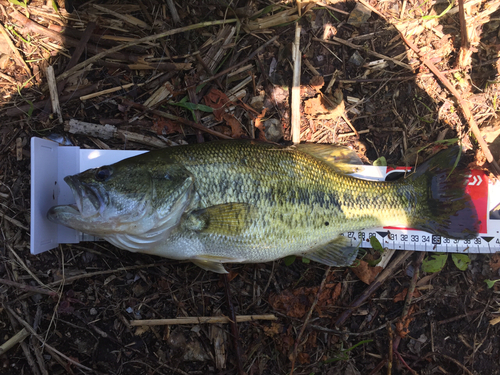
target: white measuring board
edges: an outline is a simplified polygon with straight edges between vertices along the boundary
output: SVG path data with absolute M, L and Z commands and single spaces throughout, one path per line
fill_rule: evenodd
M 62 243 L 78 243 L 82 241 L 95 241 L 97 238 L 51 222 L 46 218 L 47 211 L 54 205 L 74 203 L 73 195 L 69 187 L 63 180 L 65 176 L 76 174 L 88 169 L 115 163 L 126 158 L 138 155 L 147 151 L 82 149 L 74 146 L 59 146 L 56 142 L 34 137 L 31 140 L 31 234 L 30 250 L 32 254 L 38 254 L 56 247 Z M 369 238 L 375 235 L 384 247 L 402 250 L 409 250 L 451 252 L 492 253 L 500 250 L 500 211 L 491 213 L 496 206 L 500 204 L 500 183 L 492 184 L 484 173 L 479 171 L 472 171 L 468 182 L 467 191 L 471 195 L 481 221 L 479 237 L 471 240 L 453 240 L 411 229 L 387 227 L 345 233 L 344 235 L 352 239 L 352 244 L 370 248 Z M 370 180 L 385 180 L 391 173 L 403 173 L 408 169 L 404 168 L 393 169 L 386 167 L 364 166 L 362 171 L 352 176 Z

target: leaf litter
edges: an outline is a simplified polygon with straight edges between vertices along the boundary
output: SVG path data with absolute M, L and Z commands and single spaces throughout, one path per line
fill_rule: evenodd
M 296 360 L 295 373 L 387 373 L 436 373 L 498 373 L 498 294 L 499 262 L 496 255 L 455 254 L 429 257 L 420 266 L 413 256 L 394 269 L 375 292 L 369 293 L 384 272 L 363 259 L 352 271 L 336 270 L 323 279 L 324 267 L 300 262 L 233 266 L 229 283 L 230 302 L 224 292 L 225 284 L 218 277 L 188 265 L 147 256 L 127 253 L 98 242 L 64 245 L 58 250 L 35 256 L 29 255 L 29 139 L 33 136 L 49 137 L 87 148 L 118 149 L 147 149 L 231 137 L 288 142 L 291 138 L 290 118 L 291 50 L 295 21 L 301 25 L 301 67 L 300 140 L 310 142 L 343 144 L 360 151 L 365 161 L 385 160 L 386 165 L 413 165 L 432 152 L 431 144 L 458 137 L 468 152 L 469 165 L 497 174 L 490 157 L 500 163 L 499 130 L 498 1 L 466 1 L 463 16 L 466 23 L 469 46 L 460 44 L 459 3 L 403 2 L 312 3 L 308 5 L 234 2 L 230 5 L 168 2 L 168 10 L 149 3 L 92 4 L 75 2 L 73 11 L 40 3 L 0 2 L 2 22 L 0 37 L 1 142 L 0 187 L 2 236 L 0 278 L 2 293 L 0 346 L 24 329 L 31 335 L 29 344 L 15 344 L 1 356 L 5 374 L 32 373 L 146 373 L 152 369 L 160 373 L 290 373 L 291 354 L 298 343 L 298 327 L 305 325 Z M 237 345 L 232 341 L 234 324 L 151 327 L 130 327 L 131 320 L 229 315 L 275 314 L 278 320 L 238 323 Z M 115 136 L 101 139 L 98 134 L 69 133 L 51 111 L 45 71 L 49 65 L 55 67 L 63 121 L 74 119 L 101 127 L 115 125 Z M 336 319 L 364 293 L 368 293 L 342 328 L 334 325 Z M 163 38 L 149 37 L 183 28 Z M 472 119 L 479 131 L 471 135 Z M 385 349 L 392 343 L 392 357 Z M 435 66 L 445 78 L 435 75 Z

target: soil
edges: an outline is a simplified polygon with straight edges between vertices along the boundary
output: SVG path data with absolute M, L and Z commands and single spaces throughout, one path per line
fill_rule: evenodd
M 350 146 L 367 165 L 383 157 L 390 166 L 414 166 L 442 147 L 443 140 L 460 141 L 465 152 L 463 159 L 470 167 L 483 170 L 494 180 L 499 173 L 472 131 L 474 121 L 498 164 L 500 160 L 499 85 L 499 1 L 465 1 L 465 8 L 440 2 L 413 1 L 301 3 L 300 16 L 296 4 L 275 4 L 268 0 L 251 2 L 215 0 L 172 3 L 179 19 L 167 4 L 153 0 L 134 2 L 32 2 L 28 4 L 0 0 L 0 90 L 2 97 L 0 104 L 0 300 L 0 357 L 2 374 L 374 374 L 500 374 L 500 350 L 498 320 L 500 287 L 484 282 L 499 279 L 500 259 L 494 244 L 489 254 L 469 254 L 470 263 L 460 271 L 450 255 L 441 271 L 427 274 L 421 267 L 431 254 L 397 251 L 384 271 L 365 262 L 362 271 L 348 267 L 330 268 L 314 262 L 283 260 L 261 264 L 228 264 L 229 275 L 206 272 L 194 264 L 124 251 L 102 241 L 63 244 L 39 255 L 30 255 L 30 139 L 35 136 L 89 149 L 150 149 L 230 138 L 256 139 L 291 145 L 291 99 L 296 25 L 300 25 L 300 141 Z M 135 320 L 229 317 L 228 323 L 210 323 L 134 325 Z M 54 67 L 61 115 L 50 105 L 47 67 Z M 465 12 L 469 44 L 462 43 L 460 15 Z M 458 99 L 428 65 L 436 66 L 459 95 Z M 19 332 L 27 335 L 7 349 L 5 343 Z M 135 43 L 138 39 L 170 31 L 170 35 Z M 462 101 L 472 110 L 472 120 L 464 115 Z M 253 315 L 250 321 L 235 323 L 236 316 Z M 91 131 L 74 120 L 95 125 Z M 377 254 L 367 249 L 366 261 Z

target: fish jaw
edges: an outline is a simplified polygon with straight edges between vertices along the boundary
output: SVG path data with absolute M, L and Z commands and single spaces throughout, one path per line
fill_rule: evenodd
M 98 213 L 102 213 L 106 203 L 104 192 L 100 192 L 96 189 L 80 182 L 76 176 L 67 176 L 63 179 L 69 186 L 76 201 L 76 205 L 80 215 L 83 217 L 88 218 L 96 216 Z

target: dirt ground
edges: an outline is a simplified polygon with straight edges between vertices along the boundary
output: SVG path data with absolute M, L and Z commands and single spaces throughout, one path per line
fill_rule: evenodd
M 499 87 L 500 15 L 498 0 L 472 0 L 455 2 L 411 0 L 294 3 L 240 0 L 93 2 L 24 2 L 0 0 L 0 258 L 0 374 L 9 374 L 368 374 L 500 374 L 499 309 L 499 285 L 484 282 L 499 279 L 500 258 L 493 244 L 489 254 L 471 254 L 464 270 L 458 269 L 450 255 L 441 271 L 430 273 L 421 268 L 430 254 L 406 251 L 395 252 L 385 269 L 365 263 L 375 252 L 370 250 L 358 267 L 330 268 L 314 262 L 281 260 L 264 264 L 228 265 L 228 276 L 205 271 L 192 264 L 123 251 L 101 241 L 61 246 L 38 255 L 30 255 L 30 138 L 38 137 L 90 149 L 151 149 L 229 138 L 253 138 L 289 145 L 295 132 L 291 123 L 294 59 L 301 57 L 299 117 L 300 141 L 346 145 L 354 149 L 367 165 L 383 157 L 390 166 L 414 166 L 442 146 L 444 140 L 460 141 L 466 151 L 463 161 L 495 178 L 500 157 Z M 136 320 L 189 318 L 195 319 L 185 324 L 173 321 L 137 324 Z M 60 113 L 52 109 L 50 85 L 59 101 Z M 295 44 L 297 25 L 301 26 L 299 52 Z M 52 66 L 56 83 L 49 85 Z M 205 322 L 206 317 L 223 319 L 217 322 Z

